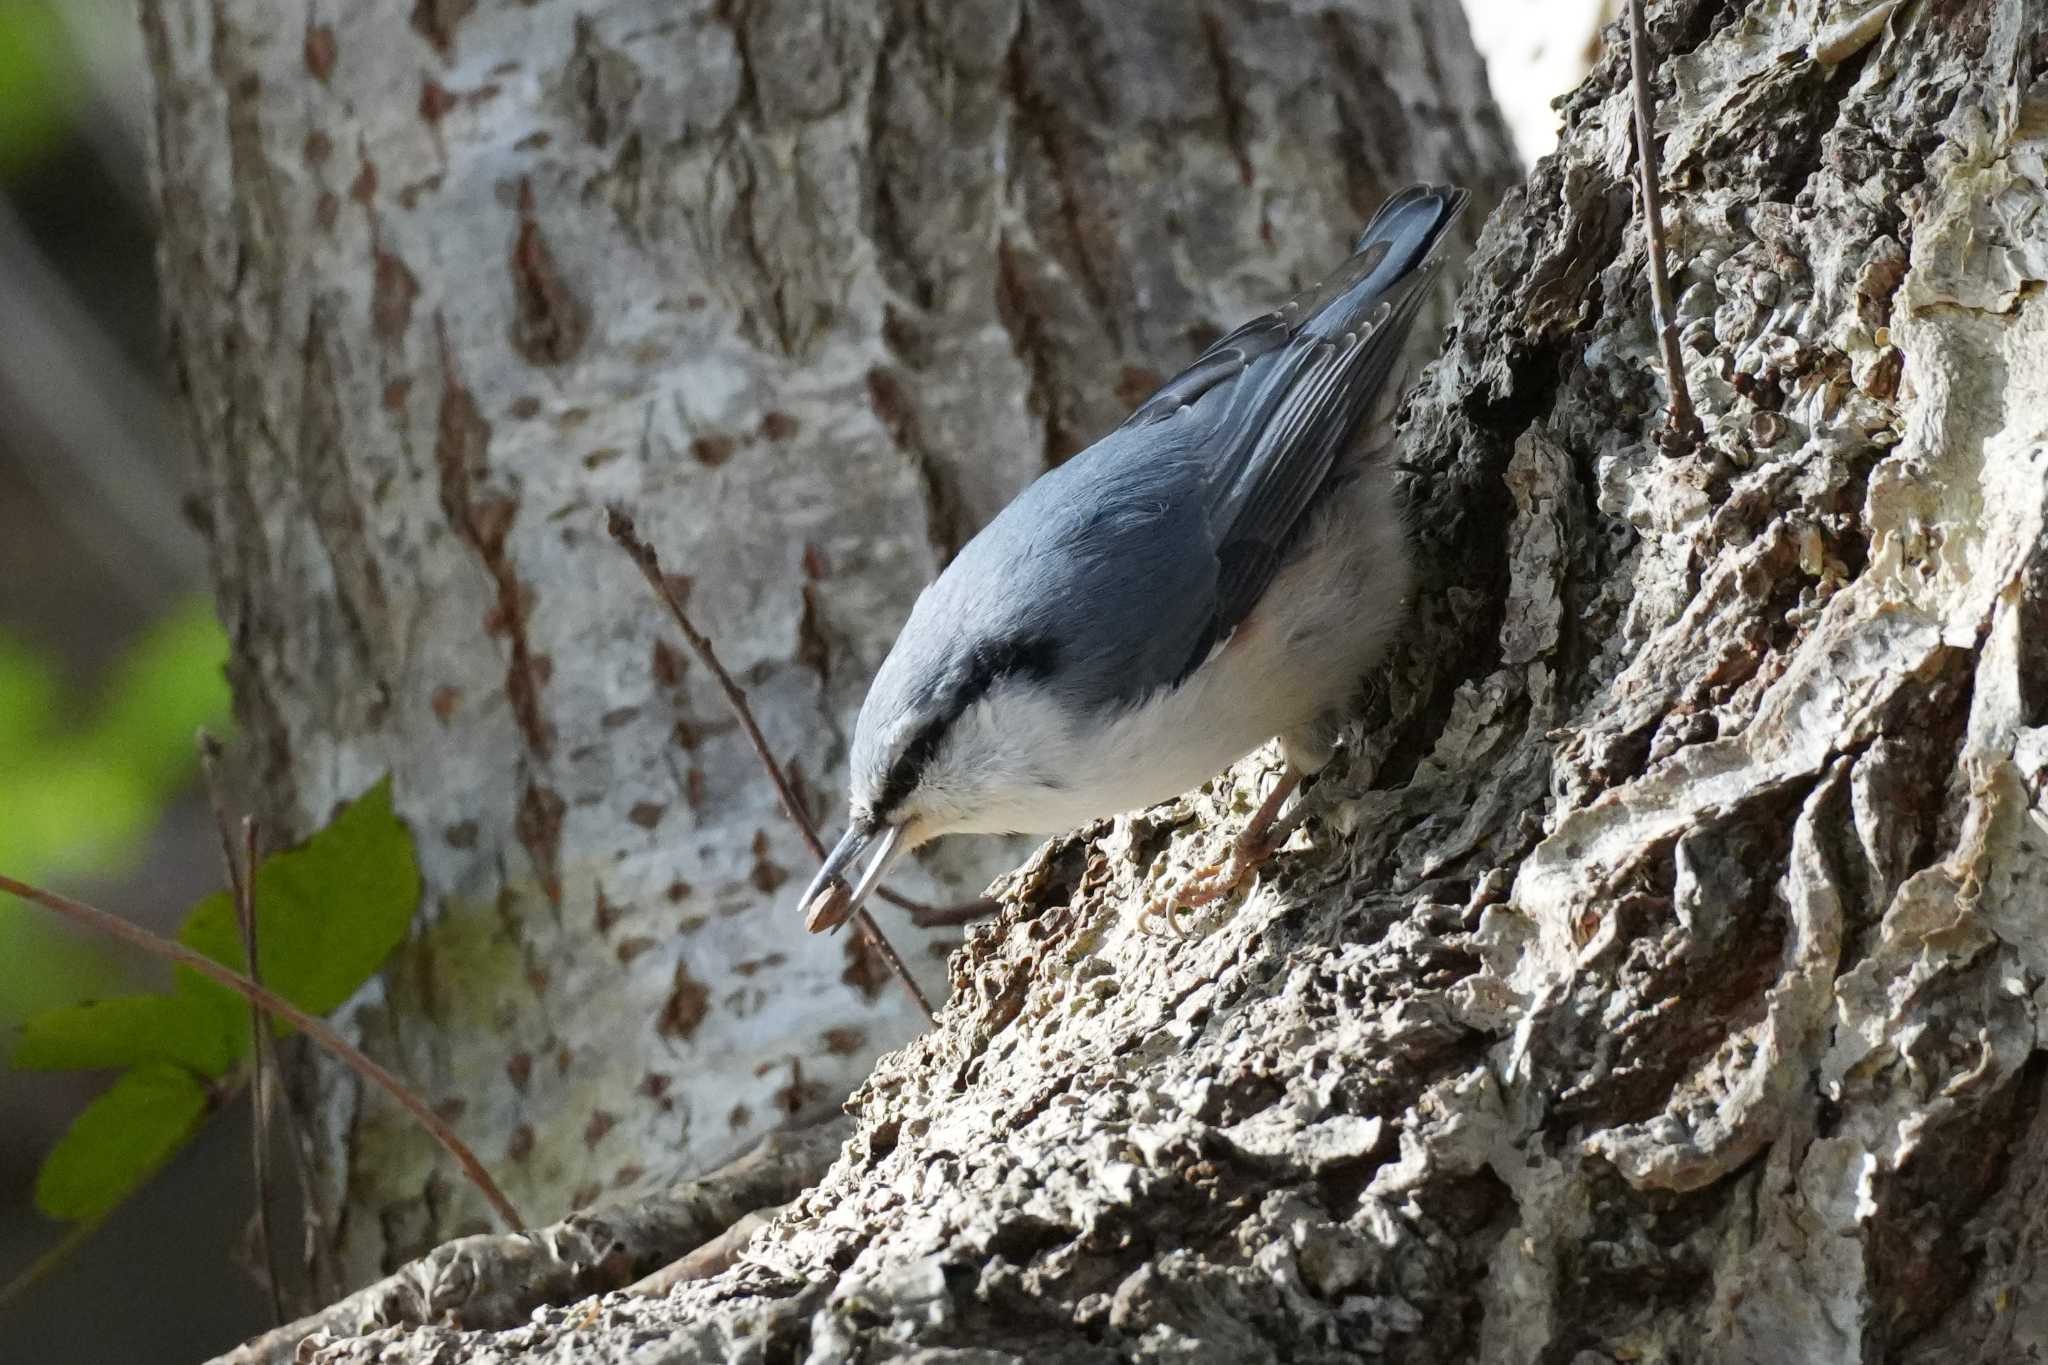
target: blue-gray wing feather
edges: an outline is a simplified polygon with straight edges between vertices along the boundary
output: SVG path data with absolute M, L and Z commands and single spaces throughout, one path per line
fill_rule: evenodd
M 1185 667 L 1197 667 L 1215 641 L 1226 638 L 1262 598 L 1313 502 L 1388 383 L 1427 293 L 1434 249 L 1466 200 L 1462 190 L 1418 185 L 1389 200 L 1359 237 L 1354 254 L 1329 280 L 1220 341 L 1134 415 L 1131 424 L 1157 424 L 1160 399 L 1183 395 L 1197 379 L 1204 387 L 1188 413 L 1208 427 L 1197 439 L 1213 453 L 1206 501 L 1219 567 L 1215 613 L 1207 638 L 1197 640 Z M 1237 375 L 1221 373 L 1235 363 Z
M 1295 533 L 1388 381 L 1427 291 L 1431 254 L 1467 197 L 1451 187 L 1416 186 L 1389 200 L 1359 237 L 1355 253 L 1330 280 L 1218 340 L 1109 435 L 1029 487 L 972 540 L 921 600 L 884 671 L 941 690 L 957 688 L 972 671 L 964 658 L 897 659 L 910 640 L 948 653 L 971 622 L 973 634 L 1056 661 L 1041 682 L 1088 703 L 1137 699 L 1186 676 L 1252 611 L 1283 562 Z

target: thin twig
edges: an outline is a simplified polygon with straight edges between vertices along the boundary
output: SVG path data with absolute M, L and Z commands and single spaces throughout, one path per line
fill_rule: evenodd
M 301 1265 L 309 1298 L 325 1303 L 340 1295 L 340 1285 L 327 1244 L 326 1226 L 307 1134 L 291 1098 L 278 1041 L 259 1013 L 252 1013 L 252 1083 L 256 1099 L 253 1113 L 257 1131 L 256 1179 L 259 1190 L 267 1191 L 267 1155 L 276 1149 L 270 1134 L 272 1120 L 280 1114 L 297 1187 L 301 1217 Z M 252 981 L 262 984 L 256 940 L 255 873 L 258 863 L 253 817 L 245 817 L 243 867 L 247 869 L 246 880 L 236 882 L 227 835 L 224 790 L 219 770 L 224 746 L 209 732 L 201 728 L 196 738 L 209 799 L 239 914 L 246 925 L 244 947 Z M 259 1211 L 266 1221 L 260 1225 L 265 1267 L 274 1277 L 273 1234 L 266 1218 L 274 1202 L 267 1193 L 260 1196 Z M 247 913 L 243 915 L 242 896 L 248 897 Z M 273 1307 L 277 1306 L 279 1290 L 273 1292 Z
M 607 508 L 607 530 L 636 563 L 694 649 L 713 671 L 732 709 L 774 785 L 785 816 L 798 826 L 814 855 L 822 861 L 827 854 L 821 840 L 790 783 L 769 750 L 744 694 L 717 661 L 710 642 L 697 631 L 661 572 L 657 554 L 638 536 L 632 516 L 618 508 Z M 910 898 L 883 885 L 872 893 L 916 916 L 942 913 L 947 908 Z
M 395 1075 L 356 1048 L 330 1026 L 254 981 L 187 947 L 82 902 L 0 875 L 0 891 L 45 908 L 92 930 L 204 975 L 295 1026 L 362 1078 L 380 1088 L 406 1109 L 458 1164 L 510 1229 L 517 1230 L 525 1225 L 517 1212 L 472 1151 L 433 1110 Z
M 886 886 L 876 887 L 872 894 L 908 912 L 915 923 L 919 916 L 945 912 L 951 908 L 915 899 Z
M 607 508 L 607 530 L 613 540 L 631 557 L 700 661 L 710 670 L 774 786 L 785 816 L 798 828 L 814 856 L 822 863 L 827 852 L 807 814 L 763 736 L 744 694 L 718 660 L 711 641 L 696 629 L 663 572 L 656 551 L 637 535 L 632 517 L 619 507 Z M 864 937 L 880 954 L 929 1020 L 936 1020 L 931 1004 L 899 955 L 865 908 L 855 912 L 855 924 Z
M 824 845 L 788 778 L 768 748 L 744 694 L 716 658 L 711 642 L 696 629 L 661 571 L 656 553 L 637 535 L 632 517 L 619 508 L 607 509 L 607 530 L 632 558 L 662 600 L 689 643 L 715 675 L 730 706 L 771 779 L 786 817 L 798 827 L 815 857 L 822 861 L 826 854 Z M 962 906 L 940 906 L 910 897 L 883 885 L 872 893 L 906 911 L 919 927 L 963 923 L 991 912 L 995 903 L 978 900 Z M 929 1018 L 932 1012 L 913 981 L 903 978 Z M 878 945 L 887 957 L 895 952 L 884 938 Z M 879 937 L 878 928 L 870 941 Z
M 287 1320 L 282 1287 L 275 1260 L 270 1216 L 273 1194 L 270 1166 L 271 1136 L 271 1095 L 269 1082 L 273 1079 L 268 1046 L 269 1022 L 260 1011 L 251 1010 L 252 1167 L 256 1191 L 255 1221 L 258 1256 L 263 1267 L 277 1325 Z M 250 981 L 261 983 L 255 892 L 258 828 L 253 815 L 242 820 L 242 871 L 233 888 Z
M 1689 443 L 1699 443 L 1703 432 L 1689 396 L 1679 344 L 1674 303 L 1665 259 L 1659 170 L 1648 81 L 1648 62 L 1644 0 L 1629 0 L 1630 56 L 1638 177 L 1646 228 L 1653 313 L 1669 389 L 1668 430 Z
M 203 729 L 196 736 L 199 755 L 250 979 L 260 983 L 258 935 L 254 906 L 257 831 L 253 816 L 242 821 L 242 849 L 239 861 L 230 833 L 219 769 L 222 747 L 215 737 Z M 269 1167 L 270 1135 L 266 1085 L 265 1015 L 251 1009 L 251 1167 L 255 1196 L 254 1217 L 255 1249 L 273 1311 L 274 1323 L 281 1325 L 286 1319 L 282 1288 L 274 1254 L 270 1210 L 273 1195 Z
M 0 1287 L 0 1310 L 4 1310 L 59 1269 L 101 1229 L 110 1214 L 104 1213 L 73 1225 L 56 1244 Z
M 709 1173 L 617 1203 L 572 1213 L 559 1223 L 523 1233 L 474 1235 L 447 1242 L 384 1277 L 282 1328 L 266 1333 L 215 1359 L 210 1365 L 295 1365 L 303 1341 L 318 1332 L 357 1337 L 369 1323 L 383 1329 L 457 1323 L 467 1332 L 503 1330 L 529 1322 L 534 1309 L 622 1289 L 714 1239 L 753 1209 L 785 1204 L 815 1185 L 840 1154 L 855 1125 L 843 1113 L 806 1128 L 773 1130 L 744 1155 Z

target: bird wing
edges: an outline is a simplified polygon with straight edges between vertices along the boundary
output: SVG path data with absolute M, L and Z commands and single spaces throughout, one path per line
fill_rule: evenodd
M 1267 590 L 1307 512 L 1366 415 L 1383 393 L 1427 292 L 1436 246 L 1467 200 L 1464 190 L 1416 185 L 1389 200 L 1358 238 L 1353 255 L 1331 279 L 1221 338 L 1135 412 L 1121 431 L 1134 433 L 1169 423 L 1184 426 L 1174 436 L 1204 452 L 1203 503 L 1217 564 L 1214 609 L 1180 670 L 1185 677 L 1247 616 Z
M 1456 189 L 1416 187 L 1391 199 L 1359 237 L 1356 252 L 1329 281 L 1221 338 L 1104 439 L 1035 481 L 976 535 L 921 599 L 868 698 L 902 694 L 901 704 L 978 675 L 962 640 L 1059 660 L 1047 683 L 1088 701 L 1133 700 L 1185 679 L 1243 621 L 1270 585 L 1300 522 L 1389 378 L 1427 289 L 1429 256 L 1466 197 Z

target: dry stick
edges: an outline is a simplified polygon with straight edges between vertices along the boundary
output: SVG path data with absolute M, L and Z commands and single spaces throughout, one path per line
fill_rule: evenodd
M 197 745 L 229 890 L 233 902 L 250 979 L 260 981 L 257 930 L 253 906 L 256 830 L 252 817 L 243 820 L 243 856 L 238 861 L 228 822 L 218 768 L 222 748 L 218 740 L 204 729 L 197 734 Z M 285 1310 L 275 1257 L 269 1214 L 272 1195 L 268 1158 L 270 1143 L 266 1089 L 265 1018 L 260 1012 L 251 1010 L 251 1160 L 255 1199 L 256 1252 L 262 1268 L 276 1324 L 285 1321 Z
M 1630 57 L 1639 185 L 1645 217 L 1654 323 L 1657 331 L 1670 394 L 1668 429 L 1697 444 L 1703 433 L 1689 395 L 1678 341 L 1675 311 L 1664 253 L 1662 210 L 1657 152 L 1654 144 L 1645 31 L 1644 0 L 1629 0 Z
M 910 910 L 912 922 L 918 927 L 928 929 L 961 927 L 993 915 L 1001 906 L 1001 901 L 993 897 L 983 897 L 956 905 L 943 907 L 919 906 Z
M 395 1075 L 357 1049 L 328 1024 L 244 976 L 191 949 L 82 902 L 0 875 L 0 891 L 40 906 L 106 936 L 118 939 L 153 955 L 198 972 L 295 1026 L 361 1077 L 387 1092 L 452 1156 L 508 1227 L 518 1231 L 525 1223 L 471 1150 L 433 1110 Z
M 328 1302 L 340 1295 L 338 1276 L 327 1246 L 325 1220 L 318 1193 L 309 1140 L 286 1088 L 286 1071 L 275 1034 L 257 1013 L 252 1019 L 257 1060 L 252 1066 L 257 1104 L 254 1113 L 264 1127 L 263 1148 L 266 1154 L 275 1150 L 269 1133 L 279 1114 L 300 1198 L 302 1238 L 301 1267 L 307 1278 L 307 1296 L 317 1302 Z M 248 903 L 245 914 L 247 940 L 244 946 L 252 982 L 261 985 L 256 936 L 255 871 L 258 865 L 258 829 L 254 816 L 243 817 L 244 863 Z M 265 1257 L 269 1266 L 269 1229 L 265 1222 Z M 271 1201 L 265 1196 L 266 1217 Z
M 260 982 L 258 935 L 254 906 L 254 879 L 256 864 L 256 827 L 252 816 L 243 818 L 242 856 L 238 863 L 231 837 L 219 769 L 223 749 L 217 738 L 202 728 L 197 735 L 197 746 L 231 897 L 235 908 L 245 959 L 251 980 Z M 255 1241 L 276 1323 L 286 1320 L 281 1281 L 277 1271 L 270 1215 L 272 1188 L 269 1165 L 271 1142 L 265 1071 L 271 1059 L 265 1048 L 267 1024 L 264 1014 L 251 1010 L 252 1173 L 255 1190 Z
M 252 1165 L 256 1192 L 256 1219 L 257 1249 L 263 1268 L 277 1326 L 286 1320 L 283 1292 L 274 1254 L 270 1212 L 273 1194 L 269 1159 L 271 1144 L 270 1067 L 265 1035 L 269 1030 L 268 1020 L 260 1011 L 251 1010 Z M 252 982 L 261 982 L 254 880 L 257 863 L 257 823 L 252 815 L 242 818 L 242 858 L 239 876 L 231 872 L 233 893 L 249 976 Z
M 782 1204 L 751 1211 L 713 1238 L 661 1269 L 627 1286 L 625 1293 L 643 1297 L 663 1298 L 679 1284 L 710 1278 L 731 1267 L 757 1231 L 790 1205 Z
M 872 894 L 895 905 L 911 914 L 915 923 L 919 915 L 944 914 L 955 908 L 950 906 L 941 906 L 911 898 L 886 886 L 876 887 Z
M 256 1146 L 253 1161 L 258 1192 L 258 1233 L 265 1268 L 272 1278 L 272 1301 L 280 1324 L 285 1320 L 272 1250 L 273 1240 L 268 1215 L 271 1203 L 267 1158 L 273 1147 L 268 1125 L 281 1108 L 286 1141 L 300 1197 L 301 1223 L 301 1265 L 312 1300 L 329 1303 L 341 1296 L 340 1279 L 331 1254 L 310 1141 L 284 1082 L 286 1074 L 277 1039 L 260 1012 L 252 1012 L 252 1096 Z M 243 937 L 243 947 L 251 981 L 261 985 L 254 896 L 257 854 L 255 818 L 243 817 L 243 876 L 237 875 L 229 832 L 219 767 L 224 751 L 220 740 L 202 727 L 196 738 L 205 782 Z
M 62 1266 L 69 1258 L 93 1238 L 111 1215 L 104 1213 L 73 1225 L 58 1242 L 0 1288 L 0 1310 L 6 1309 Z
M 744 694 L 717 659 L 711 641 L 695 628 L 662 571 L 657 554 L 648 543 L 638 537 L 632 517 L 620 508 L 607 508 L 607 532 L 634 561 L 701 662 L 710 670 L 773 784 L 786 817 L 798 828 L 815 857 L 822 863 L 827 853 L 808 815 L 800 803 L 756 723 Z M 929 1020 L 936 1021 L 933 1008 L 904 963 L 865 908 L 855 911 L 855 924 L 870 945 L 874 946 Z
M 805 835 L 814 855 L 822 861 L 826 854 L 820 840 L 794 793 L 753 721 L 746 698 L 709 653 L 710 645 L 686 618 L 678 600 L 673 600 L 652 548 L 637 537 L 632 517 L 619 508 L 608 508 L 607 529 L 616 541 L 632 556 L 691 643 L 707 659 L 759 757 L 768 770 L 785 813 Z M 873 891 L 875 895 L 909 912 L 920 927 L 926 927 L 921 916 L 947 916 L 959 907 L 941 907 L 911 898 L 884 886 Z

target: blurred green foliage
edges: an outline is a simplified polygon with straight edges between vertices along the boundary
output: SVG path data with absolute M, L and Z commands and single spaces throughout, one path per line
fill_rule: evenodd
M 62 1005 L 35 1015 L 23 1026 L 11 1063 L 25 1069 L 60 1070 L 126 1068 L 114 1084 L 81 1114 L 43 1163 L 36 1190 L 37 1206 L 53 1218 L 95 1219 L 125 1200 L 190 1138 L 225 1090 L 219 1083 L 248 1058 L 253 1042 L 248 1005 L 239 994 L 182 967 L 174 992 Z M 254 877 L 262 983 L 309 1013 L 329 1013 L 360 989 L 404 938 L 422 891 L 414 845 L 393 807 L 388 779 L 357 798 L 303 845 L 263 860 Z M 200 901 L 180 927 L 179 941 L 236 970 L 246 970 L 241 937 L 231 900 L 224 892 Z
M 198 727 L 220 724 L 229 712 L 225 638 L 205 598 L 194 598 L 173 611 L 145 633 L 110 672 L 97 705 L 87 710 L 72 703 L 60 670 L 50 659 L 0 633 L 0 810 L 0 870 L 28 882 L 128 872 L 164 808 L 197 769 L 193 738 Z M 80 943 L 25 906 L 0 898 L 0 961 L 25 967 L 0 973 L 0 1026 L 16 1024 L 36 1009 L 78 998 L 104 977 L 104 961 L 94 945 Z
M 54 4 L 77 0 L 0 0 L 0 175 L 11 174 L 33 163 L 63 139 L 89 86 Z

